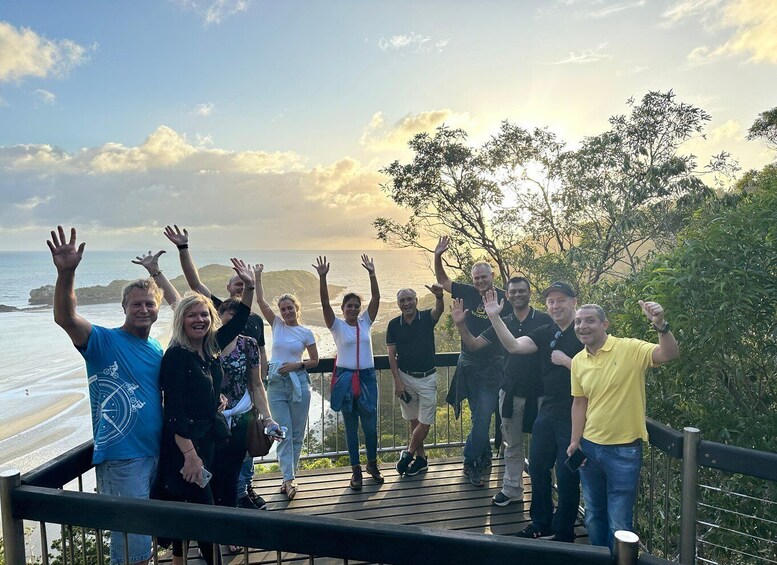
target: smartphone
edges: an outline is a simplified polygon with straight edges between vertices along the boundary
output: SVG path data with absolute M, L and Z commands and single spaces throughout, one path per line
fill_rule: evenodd
M 200 486 L 201 488 L 205 488 L 213 476 L 212 473 L 203 467 L 202 466 L 201 473 Z
M 401 396 L 400 397 L 403 402 L 408 403 L 412 400 L 412 395 L 411 397 L 410 393 L 405 390 Z
M 569 470 L 573 472 L 577 472 L 580 466 L 585 460 L 586 458 L 582 450 L 578 448 L 565 462 L 565 464 Z

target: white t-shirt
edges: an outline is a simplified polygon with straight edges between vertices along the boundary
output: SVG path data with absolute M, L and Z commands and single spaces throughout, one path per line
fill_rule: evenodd
M 358 368 L 356 360 L 356 342 L 357 328 L 348 324 L 340 318 L 335 318 L 334 323 L 330 329 L 337 348 L 337 366 L 353 370 L 370 368 L 374 367 L 371 337 L 371 327 L 373 322 L 367 312 L 363 312 L 358 318 L 360 338 L 359 357 Z
M 289 326 L 282 320 L 280 316 L 275 316 L 272 325 L 272 348 L 271 357 L 272 361 L 283 363 L 290 362 L 300 362 L 306 347 L 315 344 L 315 338 L 313 332 L 308 328 L 300 325 L 294 326 Z

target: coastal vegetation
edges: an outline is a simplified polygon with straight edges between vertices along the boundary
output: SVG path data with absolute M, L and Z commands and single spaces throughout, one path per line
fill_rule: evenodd
M 609 315 L 612 334 L 655 341 L 655 332 L 645 324 L 637 300 L 648 297 L 664 305 L 682 351 L 680 359 L 647 375 L 647 414 L 677 430 L 689 425 L 701 429 L 704 439 L 771 452 L 777 418 L 777 162 L 732 181 L 739 168 L 724 149 L 702 168 L 683 145 L 702 134 L 710 116 L 698 107 L 676 101 L 674 93 L 649 92 L 638 104 L 629 100 L 630 114 L 611 117 L 610 131 L 583 140 L 580 149 L 567 150 L 564 142 L 546 129 L 525 130 L 505 121 L 499 133 L 481 147 L 469 146 L 466 132 L 439 127 L 435 135 L 417 134 L 409 144 L 415 155 L 409 164 L 393 163 L 383 170 L 391 179 L 383 188 L 395 202 L 412 214 L 405 225 L 380 217 L 374 223 L 380 238 L 397 246 L 427 249 L 439 235 L 450 235 L 455 244 L 447 266 L 460 272 L 464 281 L 473 261 L 486 260 L 497 266 L 503 281 L 514 275 L 528 276 L 538 290 L 553 280 L 564 279 L 576 283 L 582 301 L 599 303 Z M 759 539 L 774 540 L 777 506 L 759 502 L 777 500 L 777 484 L 703 469 L 700 480 L 709 486 L 699 535 L 705 542 L 704 557 L 718 562 L 743 563 L 753 556 L 773 560 L 777 557 L 775 546 L 760 544 Z M 747 136 L 777 150 L 777 107 L 760 114 Z M 679 484 L 654 485 L 669 492 L 672 516 L 678 511 Z M 659 530 L 666 519 L 675 539 L 677 520 L 663 514 L 654 525 Z

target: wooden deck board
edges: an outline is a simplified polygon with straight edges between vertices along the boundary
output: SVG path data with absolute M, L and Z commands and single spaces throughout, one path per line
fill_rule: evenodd
M 376 484 L 365 472 L 363 489 L 355 492 L 348 487 L 351 468 L 345 467 L 301 471 L 297 476 L 298 492 L 294 500 L 290 502 L 279 491 L 281 480 L 279 473 L 255 475 L 253 489 L 267 501 L 269 512 L 286 512 L 360 520 L 397 525 L 411 525 L 431 528 L 502 535 L 513 535 L 529 524 L 529 507 L 531 499 L 531 486 L 528 476 L 524 475 L 524 504 L 516 503 L 503 507 L 492 505 L 491 498 L 500 489 L 504 467 L 503 459 L 495 459 L 485 486 L 480 488 L 471 485 L 462 472 L 462 459 L 430 460 L 428 471 L 413 477 L 399 477 L 391 463 L 380 466 L 385 478 L 385 484 Z M 249 550 L 250 564 L 278 563 L 277 553 L 260 550 Z M 281 563 L 295 564 L 310 563 L 308 556 L 282 554 Z M 244 562 L 243 554 L 224 556 L 224 564 L 237 565 Z M 584 528 L 579 524 L 577 543 L 589 543 Z M 342 563 L 342 560 L 315 558 L 317 564 Z

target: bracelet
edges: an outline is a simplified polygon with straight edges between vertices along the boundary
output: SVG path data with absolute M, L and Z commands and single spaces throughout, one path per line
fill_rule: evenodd
M 176 246 L 179 250 L 189 249 L 187 248 L 189 248 L 188 244 L 180 244 Z
M 670 330 L 670 326 L 669 322 L 665 321 L 663 326 L 660 328 L 656 326 L 654 325 L 656 324 L 651 324 L 654 330 L 658 332 L 659 334 L 663 335 L 667 334 Z
M 195 448 L 194 446 L 192 447 L 188 450 L 181 453 L 184 455 L 194 450 Z
M 151 278 L 156 277 L 162 274 L 162 272 L 163 271 L 159 270 L 158 271 L 150 275 Z

